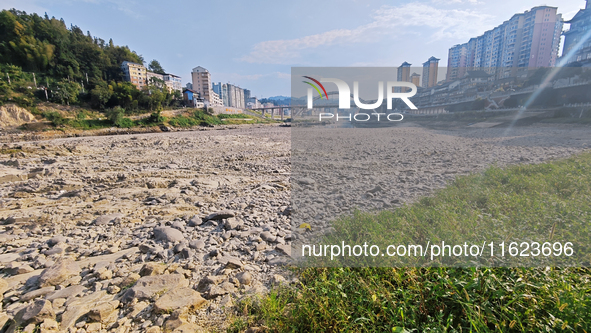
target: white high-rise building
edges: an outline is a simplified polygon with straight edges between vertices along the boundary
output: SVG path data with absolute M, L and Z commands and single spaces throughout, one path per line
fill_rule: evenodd
M 491 30 L 487 31 L 482 35 L 471 39 L 466 43 L 457 45 L 449 49 L 448 58 L 447 81 L 455 80 L 464 76 L 468 71 L 477 70 L 482 70 L 498 79 L 516 75 L 520 69 L 543 67 L 554 67 L 558 54 L 563 23 L 562 16 L 558 14 L 557 7 L 539 6 L 523 13 L 516 14 L 510 19 Z
M 200 66 L 193 68 L 191 75 L 192 77 L 192 86 L 194 91 L 198 92 L 203 99 L 208 102 L 210 106 L 222 105 L 220 101 L 219 95 L 213 96 L 214 93 L 212 89 L 211 76 L 208 70 Z

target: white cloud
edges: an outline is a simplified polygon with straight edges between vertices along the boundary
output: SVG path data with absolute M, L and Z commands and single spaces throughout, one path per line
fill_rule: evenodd
M 415 2 L 396 7 L 390 6 L 384 6 L 374 12 L 370 23 L 351 29 L 336 29 L 317 34 L 289 40 L 274 40 L 261 42 L 254 45 L 250 53 L 239 59 L 251 63 L 292 64 L 300 59 L 303 51 L 325 46 L 380 41 L 386 36 L 392 38 L 413 32 L 411 28 L 422 28 L 427 27 L 430 31 L 430 36 L 422 37 L 424 43 L 450 38 L 468 38 L 480 34 L 485 30 L 493 26 L 486 23 L 494 16 L 470 10 L 452 9 L 442 9 L 426 4 Z
M 276 72 L 277 78 L 284 79 L 291 79 L 291 74 L 289 73 Z
M 139 9 L 142 8 L 136 1 L 126 0 L 105 0 L 118 10 L 133 18 L 138 19 L 145 16 L 139 13 Z M 86 1 L 96 2 L 101 2 L 101 0 L 83 0 Z

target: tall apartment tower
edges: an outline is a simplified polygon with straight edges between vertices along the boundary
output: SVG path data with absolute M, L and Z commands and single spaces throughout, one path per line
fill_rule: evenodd
M 397 81 L 402 82 L 410 82 L 410 74 L 411 64 L 405 61 L 402 65 L 398 67 L 397 72 Z M 408 88 L 404 87 L 394 87 L 394 92 L 406 92 Z
M 224 84 L 220 82 L 216 83 L 212 83 L 212 89 L 219 97 L 221 101 L 223 106 L 229 106 L 228 101 L 228 93 L 226 84 Z
M 487 31 L 482 35 L 471 39 L 466 43 L 457 45 L 449 49 L 448 57 L 447 82 L 464 77 L 468 70 L 482 70 L 498 79 L 518 75 L 520 69 L 543 67 L 551 67 L 555 65 L 560 44 L 560 36 L 563 24 L 562 15 L 558 14 L 557 7 L 539 6 L 523 13 L 516 14 L 508 20 L 491 30 Z
M 193 68 L 192 73 L 192 82 L 193 90 L 198 92 L 203 99 L 208 102 L 211 106 L 213 102 L 213 93 L 211 81 L 211 76 L 208 70 L 200 66 Z
M 565 36 L 562 58 L 563 57 L 562 65 L 566 65 L 577 61 L 587 67 L 591 62 L 591 38 L 584 36 L 587 34 L 591 33 L 591 0 L 587 0 L 585 9 L 581 9 L 571 20 L 564 22 L 570 24 L 570 29 L 562 34 Z
M 438 59 L 432 56 L 423 64 L 423 75 L 422 87 L 426 88 L 436 86 L 437 82 L 438 63 L 440 59 Z
M 415 86 L 419 87 L 420 85 L 420 74 L 414 73 L 410 76 L 411 81 Z
M 411 64 L 405 61 L 402 65 L 398 67 L 397 72 L 397 81 L 404 82 L 410 82 L 410 72 Z
M 470 48 L 469 43 L 462 44 L 456 45 L 449 49 L 448 55 L 448 59 L 446 81 L 451 81 L 456 80 L 465 76 L 467 70 L 469 57 L 468 54 Z
M 235 86 L 231 84 L 227 84 L 228 90 L 228 106 L 244 109 L 245 107 L 244 91 L 242 88 Z

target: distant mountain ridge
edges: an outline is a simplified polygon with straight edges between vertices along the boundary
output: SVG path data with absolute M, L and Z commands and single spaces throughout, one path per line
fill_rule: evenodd
M 269 100 L 275 100 L 273 101 L 282 100 L 290 100 L 291 98 L 292 97 L 282 96 L 276 96 L 267 98 Z

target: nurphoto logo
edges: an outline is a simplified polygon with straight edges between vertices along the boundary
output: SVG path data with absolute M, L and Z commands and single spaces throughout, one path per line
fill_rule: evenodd
M 313 87 L 318 93 L 321 100 L 323 96 L 322 92 L 324 92 L 324 98 L 328 101 L 328 94 L 322 83 L 333 83 L 337 86 L 339 98 L 339 109 L 350 109 L 351 105 L 350 101 L 351 95 L 350 87 L 345 81 L 334 78 L 323 78 L 318 80 L 308 76 L 303 77 L 310 80 L 319 85 L 317 86 L 308 81 L 302 81 Z M 387 81 L 386 88 L 387 109 L 392 110 L 392 100 L 396 98 L 400 99 L 411 109 L 415 110 L 418 108 L 408 99 L 417 93 L 417 87 L 411 82 Z M 372 104 L 366 104 L 361 102 L 359 95 L 359 85 L 358 81 L 354 81 L 353 94 L 353 98 L 356 106 L 361 109 L 368 110 L 373 110 L 378 108 L 382 105 L 384 97 L 384 81 L 378 81 L 378 99 Z M 307 94 L 307 109 L 313 109 L 313 89 L 308 87 Z M 394 87 L 403 87 L 410 88 L 411 92 L 394 92 Z M 323 90 L 320 92 L 319 86 Z

